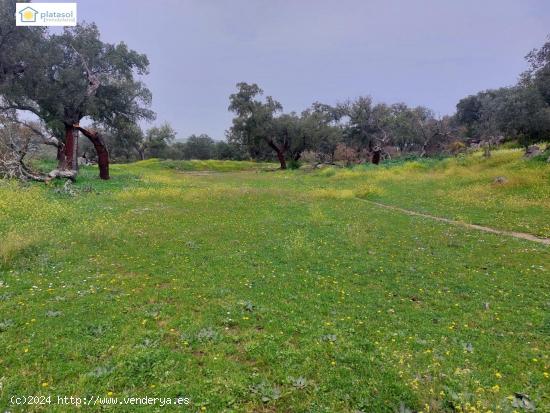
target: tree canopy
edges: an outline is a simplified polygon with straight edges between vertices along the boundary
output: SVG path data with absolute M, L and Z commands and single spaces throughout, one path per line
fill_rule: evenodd
M 122 125 L 136 122 L 141 119 L 154 119 L 154 114 L 148 107 L 151 101 L 151 93 L 143 83 L 136 78 L 147 73 L 149 63 L 147 57 L 128 48 L 125 43 L 111 44 L 101 41 L 99 30 L 95 24 L 79 24 L 74 27 L 67 27 L 60 35 L 25 27 L 14 30 L 15 21 L 3 13 L 0 28 L 2 35 L 0 42 L 13 42 L 22 37 L 28 47 L 15 49 L 26 49 L 26 54 L 15 54 L 5 51 L 4 44 L 0 48 L 0 54 L 8 54 L 2 69 L 3 73 L 0 91 L 3 110 L 21 110 L 33 113 L 58 140 L 58 170 L 76 170 L 76 155 L 75 126 L 96 145 L 103 146 L 101 136 L 83 131 L 79 121 L 86 118 L 100 125 L 116 130 Z M 8 10 L 15 9 L 13 1 L 2 0 Z M 103 171 L 104 177 L 108 178 L 108 171 Z

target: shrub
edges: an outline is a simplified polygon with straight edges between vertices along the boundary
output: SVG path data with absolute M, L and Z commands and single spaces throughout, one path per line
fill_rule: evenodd
M 321 158 L 317 152 L 309 150 L 303 152 L 301 156 L 301 160 L 307 163 L 314 163 L 318 162 L 320 158 Z
M 299 169 L 301 165 L 301 162 L 296 160 L 290 160 L 287 164 L 288 169 L 293 169 L 291 170 Z
M 334 156 L 334 161 L 344 161 L 347 165 L 359 161 L 359 156 L 356 150 L 350 147 L 343 144 L 338 144 L 335 151 Z
M 459 141 L 454 141 L 449 144 L 447 149 L 451 154 L 456 155 L 465 151 L 466 147 L 466 146 L 463 142 Z
M 317 175 L 323 177 L 330 177 L 335 175 L 336 173 L 336 169 L 333 167 L 327 167 L 322 169 L 317 172 Z

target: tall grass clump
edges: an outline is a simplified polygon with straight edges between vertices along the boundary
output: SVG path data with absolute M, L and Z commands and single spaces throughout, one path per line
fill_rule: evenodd
M 383 195 L 384 192 L 382 188 L 377 185 L 370 183 L 365 183 L 367 184 L 362 184 L 360 187 L 355 190 L 354 189 L 354 194 L 356 197 L 364 199 L 371 198 Z
M 2 241 L 0 244 L 0 268 L 8 265 L 18 256 L 31 249 L 40 239 L 34 234 L 26 233 L 28 234 L 21 234 L 12 231 L 2 237 Z

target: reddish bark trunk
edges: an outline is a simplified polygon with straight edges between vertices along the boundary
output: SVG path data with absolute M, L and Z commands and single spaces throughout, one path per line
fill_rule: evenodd
M 75 131 L 73 125 L 65 124 L 65 136 L 64 159 L 64 168 L 59 169 L 65 169 L 76 170 L 76 155 L 75 157 L 76 150 Z
M 284 151 L 279 148 L 272 140 L 268 140 L 268 144 L 276 153 L 278 159 L 280 163 L 280 169 L 284 170 L 287 169 L 286 161 Z
M 98 160 L 98 164 L 100 175 L 100 179 L 106 180 L 110 179 L 109 172 L 109 156 L 108 151 L 101 137 L 97 132 L 89 131 L 77 125 L 77 129 L 83 133 L 93 144 L 97 154 Z

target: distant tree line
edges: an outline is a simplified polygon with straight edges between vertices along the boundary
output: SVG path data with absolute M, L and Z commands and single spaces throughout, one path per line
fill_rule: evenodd
M 490 150 L 494 145 L 507 141 L 514 140 L 527 149 L 533 143 L 550 141 L 550 40 L 539 49 L 535 49 L 525 56 L 531 67 L 521 75 L 517 85 L 481 92 L 461 99 L 453 116 L 437 117 L 431 109 L 422 106 L 410 107 L 403 103 L 392 104 L 374 103 L 371 97 L 360 97 L 354 100 L 332 106 L 317 102 L 300 113 L 283 113 L 283 106 L 270 96 L 262 98 L 263 90 L 256 84 L 238 83 L 236 92 L 230 96 L 229 110 L 235 114 L 228 136 L 228 141 L 245 149 L 252 159 L 277 159 L 283 169 L 305 157 L 308 161 L 331 162 L 338 160 L 348 162 L 377 162 L 386 157 L 408 155 L 425 156 L 456 153 L 471 145 L 485 148 L 485 155 L 490 155 Z
M 457 153 L 469 146 L 482 147 L 488 157 L 492 147 L 500 143 L 513 140 L 527 149 L 533 143 L 550 141 L 550 40 L 540 48 L 531 51 L 526 58 L 530 66 L 515 86 L 483 91 L 460 100 L 455 115 L 439 117 L 429 108 L 422 106 L 411 107 L 403 103 L 376 103 L 368 96 L 333 105 L 316 102 L 300 113 L 284 113 L 282 104 L 269 95 L 264 97 L 263 90 L 256 84 L 238 83 L 236 92 L 230 95 L 228 108 L 234 115 L 230 129 L 226 132 L 226 142 L 215 142 L 204 135 L 190 137 L 187 142 L 168 143 L 162 154 L 157 153 L 150 156 L 164 156 L 179 159 L 198 158 L 235 159 L 278 160 L 282 169 L 296 165 L 300 161 L 333 163 L 340 160 L 346 163 L 365 162 L 379 163 L 384 158 L 412 155 L 421 157 Z M 217 150 L 216 145 L 226 150 Z
M 129 125 L 123 131 L 95 128 L 100 130 L 112 159 L 118 162 L 128 162 L 153 158 L 181 160 L 189 160 L 193 159 L 204 160 L 208 159 L 231 160 L 240 160 L 249 159 L 247 153 L 239 146 L 223 140 L 215 140 L 206 134 L 192 135 L 184 140 L 176 140 L 176 131 L 167 123 L 160 126 L 155 126 L 143 131 L 137 124 Z M 93 158 L 94 149 L 89 142 L 83 141 L 80 148 L 80 153 L 88 159 Z
M 109 179 L 109 159 L 124 162 L 153 158 L 188 159 L 248 159 L 277 161 L 282 169 L 296 166 L 302 161 L 324 163 L 342 162 L 346 163 L 371 162 L 376 164 L 387 158 L 411 155 L 426 156 L 457 153 L 470 145 L 482 146 L 488 155 L 492 146 L 507 140 L 514 140 L 527 149 L 532 143 L 550 141 L 550 41 L 526 55 L 529 67 L 514 86 L 483 91 L 459 100 L 455 115 L 439 117 L 429 108 L 422 106 L 411 107 L 403 103 L 379 103 L 366 96 L 333 105 L 317 102 L 299 112 L 284 112 L 282 104 L 270 96 L 264 96 L 262 89 L 255 83 L 237 83 L 235 92 L 229 96 L 229 110 L 234 116 L 224 140 L 215 140 L 204 133 L 177 140 L 176 132 L 168 123 L 142 130 L 141 121 L 153 121 L 155 114 L 149 109 L 152 93 L 137 77 L 148 73 L 149 62 L 146 56 L 128 48 L 124 43 L 110 44 L 102 41 L 97 27 L 93 24 L 79 24 L 56 35 L 40 27 L 15 27 L 15 0 L 0 0 L 0 176 L 45 180 L 60 178 L 75 179 L 80 160 L 98 162 L 101 179 Z M 57 161 L 57 168 L 46 175 L 35 172 L 26 165 L 25 158 L 44 145 L 53 148 Z M 29 121 L 22 113 L 32 114 L 34 121 Z
M 205 134 L 193 135 L 183 140 L 177 140 L 175 130 L 168 124 L 152 127 L 144 132 L 137 124 L 128 124 L 126 128 L 113 130 L 98 125 L 93 128 L 99 130 L 112 158 L 121 162 L 152 158 L 179 159 L 231 159 L 278 160 L 282 169 L 295 165 L 300 161 L 332 163 L 342 161 L 347 163 L 371 161 L 377 163 L 384 158 L 414 153 L 420 156 L 426 156 L 444 152 L 452 141 L 460 139 L 452 117 L 437 118 L 431 110 L 425 107 L 409 107 L 402 103 L 390 105 L 374 102 L 369 96 L 332 106 L 317 102 L 300 113 L 283 113 L 281 104 L 269 96 L 262 100 L 263 92 L 257 84 L 238 83 L 236 92 L 230 96 L 229 110 L 235 114 L 231 128 L 227 131 L 225 140 L 215 140 Z M 93 153 L 91 144 L 84 142 L 80 152 Z
M 228 141 L 245 148 L 251 158 L 258 159 L 268 158 L 272 152 L 284 170 L 288 163 L 297 163 L 306 153 L 309 159 L 315 159 L 320 162 L 334 162 L 335 160 L 379 162 L 381 158 L 401 153 L 417 153 L 422 156 L 443 151 L 446 144 L 456 138 L 451 117 L 437 118 L 431 110 L 425 107 L 409 107 L 403 103 L 388 105 L 384 103 L 375 104 L 370 97 L 361 97 L 355 100 L 333 106 L 317 102 L 300 113 L 282 113 L 282 105 L 271 97 L 262 98 L 263 91 L 256 84 L 238 83 L 237 92 L 231 95 L 229 108 L 235 115 L 232 126 L 228 132 Z
M 521 75 L 517 85 L 496 89 L 486 90 L 462 99 L 457 105 L 456 122 L 465 128 L 464 134 L 467 138 L 480 140 L 490 144 L 496 141 L 514 139 L 526 148 L 531 144 L 539 142 L 548 142 L 550 138 L 550 40 L 539 49 L 535 49 L 525 56 L 531 67 Z

